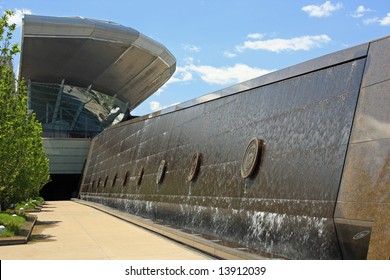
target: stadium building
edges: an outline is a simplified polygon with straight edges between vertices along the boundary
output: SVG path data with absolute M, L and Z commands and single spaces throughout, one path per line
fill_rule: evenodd
M 25 15 L 23 23 L 21 60 L 19 74 L 28 82 L 28 109 L 35 113 L 43 128 L 43 142 L 50 164 L 51 182 L 42 189 L 42 195 L 47 199 L 68 199 L 77 194 L 83 168 L 92 138 L 109 126 L 131 118 L 130 111 L 159 89 L 174 73 L 176 66 L 176 59 L 164 46 L 134 29 L 111 22 L 80 17 L 55 17 L 31 15 Z

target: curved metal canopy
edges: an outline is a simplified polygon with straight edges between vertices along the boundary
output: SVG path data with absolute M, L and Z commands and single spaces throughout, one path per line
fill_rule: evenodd
M 128 105 L 131 110 L 138 105 L 164 84 L 173 74 L 176 68 L 176 60 L 166 47 L 131 28 L 110 22 L 79 17 L 54 17 L 30 15 L 25 15 L 23 25 L 21 62 L 20 67 L 20 74 L 24 79 L 39 82 L 60 84 L 64 79 L 66 84 L 86 88 L 90 86 L 97 91 L 117 98 Z

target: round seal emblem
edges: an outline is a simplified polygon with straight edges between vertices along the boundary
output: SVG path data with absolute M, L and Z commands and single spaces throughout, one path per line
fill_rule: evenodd
M 140 166 L 142 167 L 140 168 L 136 178 L 136 183 L 139 187 L 141 184 L 144 173 L 144 166 Z
M 368 230 L 364 230 L 358 233 L 353 236 L 353 240 L 358 240 L 363 238 L 370 234 L 370 231 Z
M 244 179 L 250 177 L 253 173 L 259 161 L 262 145 L 263 147 L 263 140 L 257 138 L 253 138 L 246 147 L 241 164 L 241 175 Z
M 191 162 L 189 173 L 187 178 L 189 182 L 190 181 L 194 180 L 199 170 L 200 166 L 201 157 L 201 153 L 197 152 L 195 153 L 194 153 L 192 157 Z
M 157 173 L 156 180 L 156 184 L 160 184 L 162 181 L 164 177 L 166 170 L 166 168 L 167 164 L 165 160 L 162 160 L 160 163 Z

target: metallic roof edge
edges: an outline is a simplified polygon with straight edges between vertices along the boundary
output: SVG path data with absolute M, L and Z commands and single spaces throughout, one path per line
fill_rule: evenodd
M 34 15 L 25 15 L 23 21 L 29 24 L 23 24 L 23 36 L 46 37 L 46 36 L 53 37 L 68 37 L 105 39 L 111 41 L 116 41 L 129 44 L 135 41 L 139 36 L 140 32 L 134 29 L 117 24 L 81 17 L 57 17 Z
M 97 82 L 108 70 L 112 68 L 127 55 L 127 51 L 135 47 L 140 49 L 144 53 L 154 57 L 154 61 L 161 61 L 169 71 L 165 70 L 152 82 L 157 81 L 156 86 L 152 85 L 152 89 L 156 90 L 162 86 L 173 74 L 176 68 L 176 59 L 165 46 L 134 29 L 118 24 L 112 22 L 80 17 L 60 17 L 33 15 L 25 15 L 23 20 L 22 39 L 22 49 L 19 73 L 23 73 L 24 42 L 28 39 L 35 40 L 51 40 L 73 40 L 98 41 L 104 42 L 118 46 L 123 49 L 122 54 L 111 63 L 105 71 L 101 72 L 99 76 L 95 76 L 90 82 L 96 90 L 109 95 L 117 95 L 123 102 L 128 101 L 123 99 L 127 93 L 119 94 L 133 80 L 128 80 L 119 90 L 113 91 L 101 85 Z M 139 93 L 146 98 L 153 94 L 150 90 L 145 88 L 147 95 L 143 91 Z M 75 86 L 83 86 L 79 84 L 70 82 Z M 168 72 L 170 77 L 165 77 Z M 143 69 L 149 69 L 149 65 Z M 136 104 L 141 102 L 137 99 Z M 46 77 L 51 77 L 48 73 Z
M 167 66 L 172 67 L 176 62 L 173 55 L 165 46 L 149 37 L 134 29 L 113 22 L 82 17 L 78 16 L 74 17 L 57 17 L 34 15 L 24 15 L 23 22 L 22 38 L 27 37 L 55 38 L 84 39 L 88 39 L 128 44 L 132 44 L 146 50 L 152 54 L 160 57 L 160 58 Z M 24 23 L 28 22 L 27 27 Z

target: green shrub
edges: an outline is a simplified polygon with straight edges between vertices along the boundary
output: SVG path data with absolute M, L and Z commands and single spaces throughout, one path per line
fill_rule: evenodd
M 0 214 L 0 225 L 1 225 L 5 226 L 6 230 L 4 233 L 0 233 L 0 237 L 7 237 L 16 235 L 23 225 L 26 220 L 25 217 L 21 216 L 12 216 L 11 214 L 2 212 Z
M 19 211 L 20 208 L 22 208 L 25 210 L 34 209 L 38 206 L 42 204 L 44 201 L 45 200 L 41 197 L 35 197 L 28 200 L 19 202 L 15 205 L 14 205 L 12 209 Z
M 12 44 L 12 37 L 16 27 L 16 24 L 10 24 L 9 18 L 14 15 L 14 11 L 6 10 L 0 18 L 0 167 L 0 210 L 4 210 L 10 205 L 39 194 L 39 190 L 50 180 L 49 169 L 49 163 L 43 146 L 42 137 L 42 125 L 37 119 L 35 113 L 29 113 L 27 105 L 27 86 L 24 80 L 18 80 L 12 67 L 13 56 L 20 52 L 18 44 Z
M 43 198 L 38 196 L 39 197 L 34 197 L 33 200 L 36 200 L 37 204 L 39 205 L 43 203 L 44 201 L 44 199 Z

